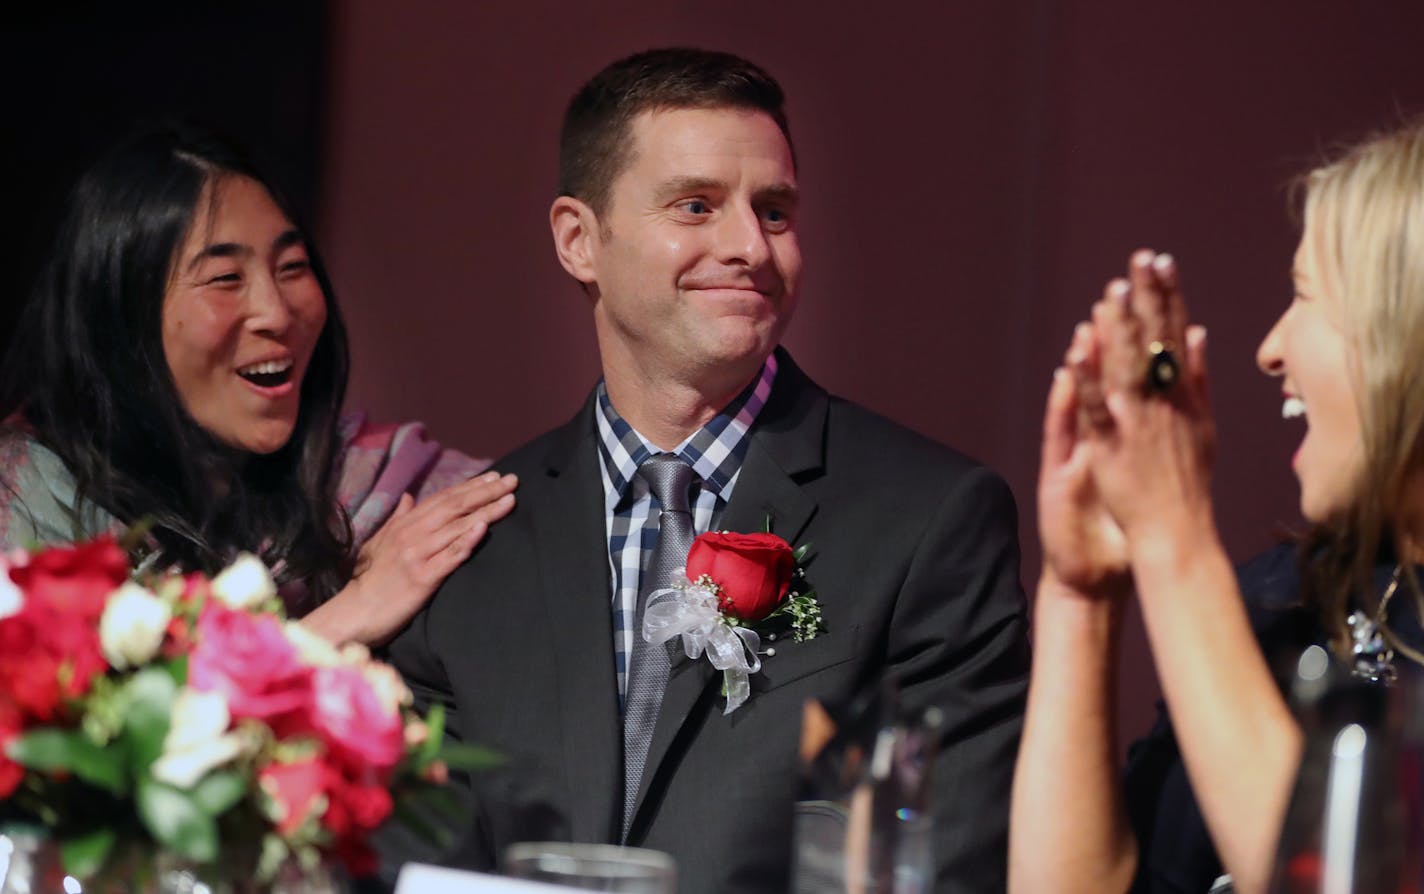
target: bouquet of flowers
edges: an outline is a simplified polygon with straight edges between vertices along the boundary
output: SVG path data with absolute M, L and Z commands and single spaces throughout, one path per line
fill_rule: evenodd
M 395 671 L 358 646 L 336 647 L 285 618 L 271 576 L 258 558 L 244 555 L 216 577 L 169 574 L 132 579 L 125 552 L 109 537 L 87 543 L 0 556 L 0 820 L 40 826 L 59 847 L 66 873 L 142 881 L 162 853 L 212 877 L 268 880 L 293 859 L 309 867 L 334 856 L 356 877 L 374 871 L 375 859 L 366 837 L 397 808 L 395 799 L 432 791 L 445 781 L 448 759 L 468 769 L 493 758 L 466 746 L 457 755 L 441 743 L 443 715 L 437 707 L 424 722 L 411 709 L 411 695 Z

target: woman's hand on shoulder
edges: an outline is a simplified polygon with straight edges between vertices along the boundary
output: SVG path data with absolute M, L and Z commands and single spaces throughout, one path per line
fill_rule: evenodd
M 449 574 L 464 562 L 487 533 L 490 525 L 507 515 L 515 505 L 516 476 L 489 471 L 468 481 L 450 487 L 416 504 L 410 494 L 403 494 L 394 513 L 360 549 L 353 578 L 343 590 L 303 619 L 303 623 L 335 643 L 355 641 L 370 645 L 383 643 L 401 629 L 419 610 Z

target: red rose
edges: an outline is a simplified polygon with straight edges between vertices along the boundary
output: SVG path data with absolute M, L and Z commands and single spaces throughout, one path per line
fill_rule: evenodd
M 5 752 L 10 742 L 19 737 L 23 731 L 20 710 L 6 698 L 4 694 L 0 692 L 0 802 L 9 797 L 19 786 L 26 768 L 7 757 Z
M 328 805 L 322 817 L 322 824 L 336 839 L 361 838 L 381 825 L 393 810 L 393 801 L 387 788 L 369 774 L 364 774 L 366 778 L 358 781 L 350 778 L 335 767 L 325 764 Z
M 197 645 L 191 654 L 189 666 L 189 685 L 200 691 L 217 691 L 226 697 L 233 719 L 254 718 L 272 725 L 281 737 L 293 723 L 304 723 L 311 698 L 312 669 L 304 665 L 274 616 L 252 614 L 209 602 L 199 619 L 196 632 Z
M 56 610 L 42 599 L 28 598 L 20 612 L 0 620 L 0 691 L 8 694 L 24 714 L 44 722 L 52 721 L 61 708 L 63 699 L 79 697 L 87 691 L 94 677 L 108 670 L 100 646 L 97 619 Z
M 337 842 L 335 849 L 336 855 L 341 861 L 348 875 L 353 879 L 364 879 L 375 875 L 379 867 L 378 855 L 364 840 L 350 839 L 342 839 Z
M 746 622 L 762 620 L 777 607 L 788 591 L 795 565 L 794 551 L 785 540 L 772 534 L 707 533 L 697 537 L 692 544 L 686 564 L 687 577 L 694 582 L 706 574 L 720 589 L 719 599 L 725 611 Z
M 60 705 L 59 656 L 43 637 L 44 626 L 36 623 L 32 600 L 20 613 L 0 620 L 0 692 L 11 699 L 18 710 L 24 714 L 46 722 L 53 718 Z
M 74 615 L 91 619 L 96 623 L 102 613 L 108 595 L 128 578 L 129 572 L 127 557 L 111 537 L 106 536 L 72 547 L 50 547 L 32 555 L 24 565 L 10 568 L 10 577 L 26 595 L 28 601 L 38 600 L 59 614 Z
M 0 621 L 0 688 L 9 693 L 23 712 L 43 721 L 52 720 L 64 697 L 75 698 L 86 693 L 94 677 L 108 670 L 99 642 L 98 623 L 109 595 L 128 578 L 127 558 L 110 537 L 72 547 L 47 547 L 8 569 L 9 576 L 25 595 L 20 611 Z

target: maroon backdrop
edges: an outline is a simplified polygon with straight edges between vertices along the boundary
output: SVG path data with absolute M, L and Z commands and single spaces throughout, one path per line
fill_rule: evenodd
M 991 463 L 1005 474 L 1020 500 L 1027 586 L 1039 573 L 1032 504 L 1042 399 L 1074 323 L 1138 245 L 1170 250 L 1179 258 L 1196 317 L 1209 326 L 1221 444 L 1216 483 L 1220 522 L 1233 555 L 1243 559 L 1295 519 L 1296 490 L 1288 462 L 1301 428 L 1279 420 L 1279 387 L 1254 369 L 1255 345 L 1291 296 L 1288 272 L 1295 238 L 1285 186 L 1330 146 L 1424 110 L 1419 44 L 1424 34 L 1424 3 L 1211 4 L 1061 3 L 831 5 L 811 0 L 767 2 L 467 4 L 452 2 L 347 3 L 334 8 L 321 235 L 355 342 L 354 402 L 385 418 L 423 418 L 438 437 L 473 452 L 495 456 L 570 416 L 598 374 L 588 304 L 553 258 L 546 217 L 555 177 L 555 142 L 563 103 L 583 79 L 617 56 L 655 45 L 690 44 L 735 51 L 768 67 L 785 85 L 800 157 L 806 273 L 801 309 L 787 341 L 800 363 L 826 386 Z M 1143 729 L 1156 689 L 1139 632 L 1124 651 L 1125 734 Z

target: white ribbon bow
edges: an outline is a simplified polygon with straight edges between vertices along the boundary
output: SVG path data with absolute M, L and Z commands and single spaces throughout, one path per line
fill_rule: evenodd
M 683 649 L 689 658 L 695 660 L 705 651 L 714 668 L 723 671 L 726 693 L 725 715 L 731 713 L 745 702 L 750 695 L 749 674 L 760 671 L 761 663 L 757 653 L 760 647 L 760 639 L 757 633 L 744 627 L 735 627 L 727 623 L 719 608 L 717 595 L 712 588 L 690 582 L 658 590 L 650 595 L 644 614 L 642 634 L 648 643 L 659 644 L 681 635 Z M 677 574 L 685 578 L 685 569 L 678 569 Z

